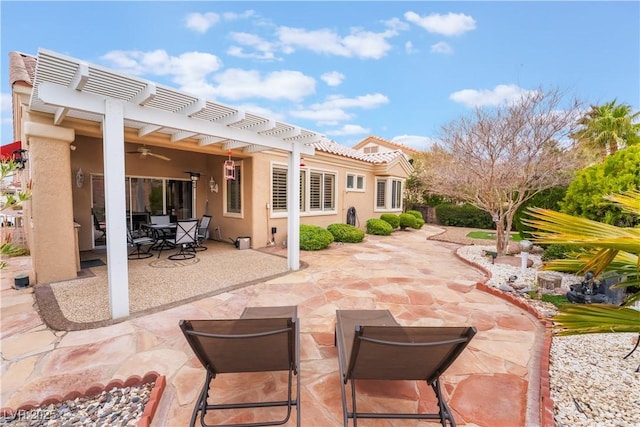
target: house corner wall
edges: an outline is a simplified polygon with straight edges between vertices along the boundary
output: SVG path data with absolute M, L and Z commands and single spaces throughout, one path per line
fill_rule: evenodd
M 24 134 L 27 140 L 28 162 L 31 180 L 33 184 L 28 223 L 32 266 L 37 283 L 45 283 L 71 279 L 77 277 L 77 247 L 73 217 L 70 159 L 70 144 L 75 138 L 75 130 L 36 122 L 25 122 L 24 127 Z

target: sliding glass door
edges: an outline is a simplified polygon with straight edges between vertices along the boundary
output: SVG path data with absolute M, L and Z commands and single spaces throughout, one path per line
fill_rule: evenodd
M 192 184 L 191 180 L 180 180 L 144 177 L 126 177 L 125 181 L 126 197 L 126 206 L 127 224 L 130 229 L 137 229 L 143 223 L 149 223 L 149 215 L 170 215 L 173 221 L 180 219 L 188 219 L 193 217 L 194 207 L 193 208 Z M 106 243 L 106 235 L 99 230 L 100 224 L 104 225 L 105 217 L 104 177 L 100 175 L 92 175 L 92 210 L 94 225 L 94 248 L 104 247 Z

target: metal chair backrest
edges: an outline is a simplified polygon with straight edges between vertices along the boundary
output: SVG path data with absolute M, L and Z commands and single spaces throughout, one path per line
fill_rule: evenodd
M 151 214 L 150 219 L 151 224 L 155 224 L 160 225 L 170 224 L 170 216 L 168 215 L 152 215 Z
M 203 238 L 205 238 L 212 218 L 212 216 L 208 215 L 203 215 L 203 216 L 200 221 L 198 227 L 198 237 Z
M 175 242 L 176 245 L 185 244 L 195 244 L 197 241 L 198 220 L 180 220 L 177 222 Z

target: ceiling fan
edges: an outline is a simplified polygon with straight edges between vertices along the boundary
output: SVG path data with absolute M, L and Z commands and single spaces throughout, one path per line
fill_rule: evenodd
M 166 161 L 170 161 L 171 160 L 169 157 L 162 155 L 154 153 L 148 148 L 145 146 L 142 147 L 140 147 L 135 151 L 131 151 L 126 153 L 129 154 L 139 154 L 141 159 L 142 158 L 146 158 L 148 156 L 155 157 Z

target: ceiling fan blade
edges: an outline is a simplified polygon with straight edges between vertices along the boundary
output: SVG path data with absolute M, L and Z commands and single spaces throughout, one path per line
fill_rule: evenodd
M 168 161 L 172 160 L 170 158 L 166 156 L 153 153 L 149 152 L 148 155 L 154 157 L 167 161 Z

